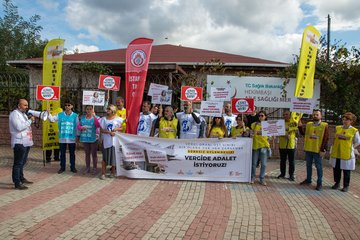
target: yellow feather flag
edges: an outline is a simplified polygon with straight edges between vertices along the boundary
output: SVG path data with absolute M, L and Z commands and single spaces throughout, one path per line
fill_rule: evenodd
M 295 91 L 294 93 L 295 97 L 306 98 L 312 98 L 314 89 L 314 81 L 316 58 L 317 52 L 320 41 L 320 33 L 312 26 L 307 26 L 304 31 L 303 35 L 302 40 L 299 63 L 297 73 Z
M 298 123 L 299 121 L 302 117 L 303 113 L 295 112 L 291 112 L 291 116 L 290 120 L 289 131 L 296 131 L 298 128 Z
M 65 40 L 61 39 L 54 39 L 50 40 L 44 49 L 43 54 L 43 64 L 42 81 L 42 85 L 51 86 L 57 86 L 61 87 L 62 64 L 64 45 Z M 59 149 L 58 136 L 58 123 L 51 123 L 48 121 L 44 121 L 42 126 L 42 149 L 44 150 Z M 55 115 L 63 110 L 60 107 L 60 99 L 57 101 L 42 101 L 42 110 L 44 111 L 50 108 L 51 115 Z

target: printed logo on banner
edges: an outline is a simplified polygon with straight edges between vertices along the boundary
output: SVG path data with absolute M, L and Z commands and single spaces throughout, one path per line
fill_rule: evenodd
M 40 93 L 43 98 L 47 100 L 51 99 L 53 98 L 55 94 L 53 89 L 50 87 L 44 87 L 41 91 L 41 93 Z
M 104 80 L 104 87 L 110 89 L 114 87 L 115 85 L 115 80 L 111 77 L 106 77 Z
M 134 50 L 136 51 L 132 52 L 131 57 L 131 61 L 132 65 L 136 67 L 140 67 L 144 65 L 146 61 L 146 55 L 144 51 L 142 50 Z
M 185 92 L 186 98 L 190 100 L 192 100 L 196 99 L 197 95 L 197 93 L 196 89 L 192 88 L 188 88 Z

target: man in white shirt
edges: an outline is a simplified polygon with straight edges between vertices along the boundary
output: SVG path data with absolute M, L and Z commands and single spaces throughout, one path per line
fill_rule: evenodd
M 137 135 L 140 136 L 145 136 L 149 137 L 152 127 L 152 125 L 155 119 L 157 119 L 157 116 L 150 111 L 151 103 L 148 101 L 144 101 L 142 105 L 142 111 L 140 114 L 137 131 Z
M 199 138 L 199 131 L 201 124 L 200 115 L 194 112 L 193 113 L 192 102 L 190 101 L 185 101 L 184 104 L 184 112 L 182 112 L 176 113 L 176 117 L 178 118 L 179 122 L 180 131 L 179 138 L 182 139 L 192 139 Z
M 236 117 L 236 115 L 232 114 L 231 103 L 226 103 L 224 106 L 224 115 L 223 113 L 224 122 L 228 132 L 228 136 L 230 136 L 231 130 L 231 128 L 237 126 Z
M 9 125 L 11 137 L 11 146 L 14 152 L 14 160 L 12 172 L 12 179 L 15 185 L 15 189 L 24 190 L 29 188 L 23 184 L 29 184 L 33 183 L 25 178 L 23 173 L 23 169 L 28 157 L 28 155 L 30 148 L 33 144 L 32 134 L 32 130 L 31 125 L 35 120 L 34 116 L 28 117 L 26 113 L 28 109 L 28 103 L 26 99 L 21 99 L 18 101 L 18 105 L 16 109 L 10 113 L 9 120 Z

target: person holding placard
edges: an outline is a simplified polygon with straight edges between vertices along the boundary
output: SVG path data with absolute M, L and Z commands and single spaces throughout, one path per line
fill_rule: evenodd
M 270 149 L 270 145 L 267 136 L 262 136 L 262 129 L 261 122 L 267 120 L 267 115 L 265 111 L 259 111 L 258 115 L 259 117 L 259 121 L 252 123 L 251 127 L 252 131 L 253 143 L 252 160 L 252 164 L 251 183 L 254 183 L 256 175 L 256 167 L 258 159 L 260 159 L 260 165 L 261 163 L 260 172 L 260 184 L 265 186 L 266 185 L 265 178 L 265 174 L 266 170 L 267 160 L 269 156 Z
M 236 118 L 237 125 L 232 127 L 231 130 L 230 136 L 233 138 L 242 137 L 249 137 L 250 135 L 250 128 L 246 126 L 247 118 L 243 116 L 245 115 L 239 114 Z
M 319 109 L 314 109 L 312 115 L 313 121 L 307 123 L 305 127 L 299 122 L 299 132 L 303 135 L 305 135 L 304 142 L 304 148 L 306 161 L 307 175 L 306 179 L 299 184 L 304 185 L 311 185 L 312 179 L 312 165 L 315 161 L 315 166 L 317 170 L 317 184 L 315 189 L 318 191 L 322 191 L 322 181 L 323 173 L 322 162 L 322 158 L 325 154 L 329 137 L 328 124 L 325 122 L 321 121 L 322 115 Z
M 336 126 L 334 142 L 331 149 L 330 159 L 330 163 L 333 167 L 333 174 L 335 183 L 332 187 L 332 189 L 337 189 L 340 187 L 341 173 L 342 171 L 344 175 L 343 180 L 343 187 L 340 191 L 346 192 L 349 190 L 350 178 L 351 170 L 355 170 L 356 161 L 355 154 L 355 148 L 360 145 L 360 138 L 358 129 L 352 126 L 356 121 L 356 116 L 350 112 L 346 112 L 342 117 L 342 125 Z
M 289 180 L 291 181 L 295 181 L 294 175 L 295 169 L 295 156 L 296 140 L 297 124 L 294 122 L 290 122 L 291 114 L 289 111 L 284 111 L 283 116 L 285 123 L 285 135 L 283 136 L 279 136 L 279 141 L 280 163 L 280 175 L 276 178 L 280 179 L 281 178 L 285 178 L 286 170 L 286 161 L 288 158 L 289 164 Z

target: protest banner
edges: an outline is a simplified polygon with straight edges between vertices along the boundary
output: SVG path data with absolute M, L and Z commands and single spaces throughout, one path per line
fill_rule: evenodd
M 128 134 L 116 133 L 114 142 L 116 157 L 117 175 L 131 178 L 148 179 L 194 180 L 195 181 L 215 181 L 238 182 L 249 182 L 251 179 L 251 169 L 252 139 L 248 138 L 228 139 L 197 139 L 193 141 L 186 139 L 171 139 L 144 137 Z M 140 166 L 145 166 L 142 170 Z
M 261 121 L 262 131 L 262 136 L 281 136 L 285 135 L 285 123 L 284 119 L 279 119 L 281 120 L 273 120 L 265 121 Z
M 292 106 L 291 104 L 290 111 L 292 112 L 296 112 L 308 114 L 312 114 L 314 107 L 315 109 L 317 105 L 315 100 L 311 98 L 300 98 L 292 97 L 291 100 Z
M 288 84 L 283 88 L 284 79 L 275 77 L 248 77 L 250 76 L 242 77 L 235 76 L 215 75 L 207 75 L 207 92 L 209 95 L 212 87 L 224 87 L 228 86 L 231 87 L 232 95 L 231 93 L 232 98 L 253 98 L 255 102 L 257 108 L 261 107 L 278 108 L 291 108 L 291 99 L 294 95 L 294 92 L 296 79 L 290 79 Z M 315 79 L 314 92 L 314 98 L 317 104 L 319 103 L 320 95 L 320 82 Z M 287 92 L 286 97 L 283 94 L 285 90 Z
M 47 86 L 54 86 L 61 87 L 62 65 L 63 57 L 64 41 L 66 40 L 60 39 L 51 39 L 44 48 L 43 55 L 42 85 Z M 42 150 L 48 150 L 57 149 L 59 148 L 58 137 L 58 122 L 42 121 Z M 54 100 L 50 101 L 46 100 L 42 101 L 42 111 L 50 110 L 50 113 L 54 115 L 62 111 L 60 104 L 60 94 L 58 100 Z
M 222 115 L 223 106 L 223 102 L 215 101 L 203 101 L 201 102 L 200 115 L 202 116 L 206 116 L 221 117 Z
M 201 102 L 202 100 L 202 89 L 201 87 L 183 86 L 181 88 L 181 100 L 184 101 Z
M 146 38 L 138 38 L 130 42 L 126 51 L 126 101 L 127 117 L 126 115 L 127 124 L 126 131 L 127 133 L 136 134 L 137 130 L 137 125 L 140 114 L 139 110 L 141 106 L 143 97 L 144 90 L 148 67 L 149 62 L 151 53 L 152 45 L 153 40 Z
M 82 104 L 85 105 L 102 106 L 106 105 L 105 104 L 105 92 L 101 91 L 89 91 L 85 90 L 83 91 Z
M 315 68 L 316 63 L 316 59 L 318 47 L 320 43 L 320 33 L 312 26 L 307 26 L 303 33 L 300 54 L 299 62 L 297 72 L 296 82 L 294 94 L 295 97 L 308 98 L 312 98 L 314 91 L 314 78 L 316 67 Z
M 120 87 L 120 83 L 121 79 L 120 77 L 116 76 L 100 75 L 99 78 L 98 88 L 100 89 L 116 91 L 119 91 Z
M 37 85 L 36 90 L 36 100 L 41 101 L 39 100 L 57 101 L 60 99 L 60 87 L 58 86 L 49 86 Z

